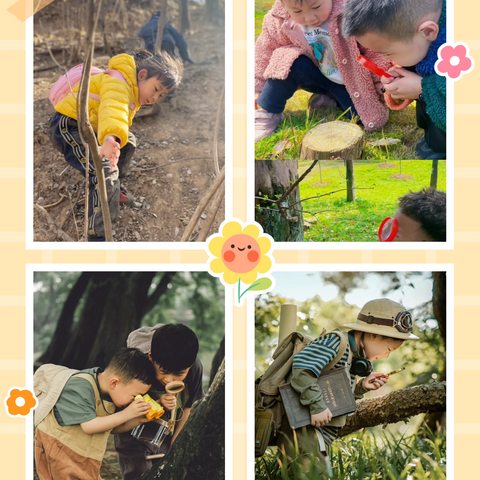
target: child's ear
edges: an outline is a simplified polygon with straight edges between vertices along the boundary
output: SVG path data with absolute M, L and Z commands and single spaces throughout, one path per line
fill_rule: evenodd
M 432 21 L 425 21 L 419 26 L 418 30 L 428 41 L 432 42 L 436 40 L 439 32 L 439 28 L 438 24 Z
M 138 79 L 140 80 L 144 80 L 146 79 L 148 75 L 148 71 L 145 69 L 143 69 L 138 72 Z
M 114 390 L 116 388 L 120 381 L 119 378 L 115 377 L 113 377 L 110 379 L 109 386 L 111 390 Z

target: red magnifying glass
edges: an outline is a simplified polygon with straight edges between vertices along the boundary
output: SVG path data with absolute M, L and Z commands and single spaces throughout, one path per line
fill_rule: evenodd
M 395 77 L 391 75 L 372 61 L 368 59 L 362 55 L 360 55 L 357 59 L 358 62 L 363 66 L 373 73 L 379 76 L 384 76 L 388 78 L 393 78 Z
M 378 237 L 380 242 L 390 242 L 394 240 L 398 232 L 398 222 L 395 218 L 387 217 L 380 226 L 378 233 Z

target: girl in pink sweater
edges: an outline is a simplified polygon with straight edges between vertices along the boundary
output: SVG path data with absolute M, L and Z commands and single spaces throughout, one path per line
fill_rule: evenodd
M 362 67 L 356 60 L 359 55 L 364 55 L 382 67 L 388 69 L 390 65 L 378 54 L 359 45 L 354 38 L 346 39 L 341 35 L 341 23 L 344 0 L 277 0 L 264 19 L 262 32 L 256 43 L 255 97 L 257 109 L 255 118 L 256 134 L 256 141 L 271 135 L 278 126 L 287 101 L 299 88 L 315 94 L 310 100 L 310 108 L 317 108 L 323 106 L 338 106 L 344 111 L 350 108 L 348 116 L 357 115 L 368 132 L 381 129 L 388 119 L 389 112 L 384 100 L 380 78 Z

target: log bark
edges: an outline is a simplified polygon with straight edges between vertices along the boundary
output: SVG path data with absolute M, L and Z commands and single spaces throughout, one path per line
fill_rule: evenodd
M 225 476 L 225 362 L 223 361 L 209 390 L 203 399 L 195 403 L 190 416 L 167 455 L 142 476 L 142 480 L 172 480 L 197 480 L 214 479 L 223 480 Z
M 225 338 L 224 336 L 219 347 L 212 361 L 210 376 L 209 386 L 211 386 L 222 363 L 225 356 Z
M 340 430 L 339 437 L 345 436 L 362 428 L 394 423 L 407 420 L 413 416 L 423 413 L 446 412 L 446 382 L 434 382 L 392 392 L 383 396 L 361 401 L 358 404 L 356 412 L 352 416 L 348 416 L 346 425 Z
M 264 231 L 269 234 L 277 241 L 297 242 L 304 240 L 303 231 L 303 223 L 302 204 L 298 203 L 300 199 L 299 188 L 294 188 L 282 203 L 289 213 L 291 220 L 287 219 L 278 211 L 278 207 L 271 203 L 257 198 L 255 202 L 255 220 L 262 226 Z M 298 162 L 294 160 L 256 160 L 255 165 L 255 197 L 262 197 L 266 195 L 269 199 L 281 198 L 298 177 Z M 294 208 L 288 210 L 289 206 L 295 204 Z
M 329 160 L 333 159 L 354 160 L 362 159 L 363 141 L 364 134 L 362 129 L 357 125 L 339 121 L 320 124 L 309 131 L 305 136 L 302 143 L 301 155 L 301 159 L 312 160 Z

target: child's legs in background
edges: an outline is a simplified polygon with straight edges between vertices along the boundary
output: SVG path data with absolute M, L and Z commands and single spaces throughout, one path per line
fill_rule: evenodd
M 351 117 L 351 113 L 356 113 L 353 103 L 344 85 L 341 85 L 331 81 L 323 75 L 317 65 L 307 56 L 301 55 L 293 63 L 288 78 L 284 80 L 268 79 L 258 100 L 258 105 L 269 113 L 280 113 L 284 111 L 287 100 L 293 96 L 297 89 L 301 89 L 313 93 L 326 94 L 335 100 L 344 111 L 351 107 L 348 117 Z
M 427 113 L 427 107 L 424 100 L 416 99 L 416 117 L 418 126 L 425 131 L 425 142 L 429 148 L 438 153 L 446 153 L 446 133 L 436 126 Z
M 64 155 L 65 159 L 69 165 L 78 170 L 84 175 L 85 173 L 85 150 L 81 141 L 76 120 L 58 113 L 50 119 L 50 131 L 52 143 Z M 89 241 L 103 241 L 105 237 L 105 232 L 104 227 L 98 187 L 98 179 L 95 170 L 93 159 L 90 153 L 89 170 L 89 196 L 88 221 Z M 104 158 L 102 164 L 104 170 L 108 204 L 113 228 L 119 213 L 119 202 L 120 192 L 119 169 L 112 172 L 109 160 Z

